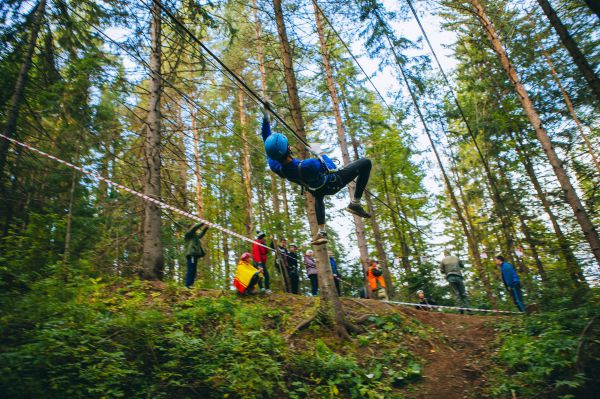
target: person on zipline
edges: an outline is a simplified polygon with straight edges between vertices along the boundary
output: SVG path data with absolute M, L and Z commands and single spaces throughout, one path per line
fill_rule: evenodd
M 369 179 L 372 164 L 370 160 L 366 158 L 359 159 L 338 170 L 330 158 L 325 155 L 315 158 L 299 160 L 292 156 L 292 151 L 286 136 L 279 133 L 271 133 L 268 102 L 264 109 L 264 114 L 262 124 L 262 135 L 270 169 L 279 176 L 300 185 L 313 195 L 315 199 L 315 209 L 319 230 L 312 242 L 313 245 L 321 245 L 327 243 L 327 234 L 325 228 L 325 213 L 324 196 L 329 195 L 334 195 L 356 178 L 356 184 L 354 196 L 346 210 L 363 218 L 372 217 L 360 206 L 360 201 Z

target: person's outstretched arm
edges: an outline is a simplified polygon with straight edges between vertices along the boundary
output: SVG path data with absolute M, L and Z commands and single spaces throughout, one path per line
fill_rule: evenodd
M 209 228 L 207 225 L 200 233 L 198 237 L 200 239 L 204 236 Z

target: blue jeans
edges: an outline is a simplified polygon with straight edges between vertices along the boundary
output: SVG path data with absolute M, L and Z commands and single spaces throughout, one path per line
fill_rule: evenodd
M 521 290 L 520 285 L 521 284 L 517 284 L 512 287 L 508 287 L 509 292 L 514 302 L 518 308 L 520 312 L 525 312 L 525 307 Z
M 186 256 L 187 265 L 186 280 L 186 287 L 189 288 L 193 285 L 196 278 L 198 257 L 193 255 L 190 255 Z

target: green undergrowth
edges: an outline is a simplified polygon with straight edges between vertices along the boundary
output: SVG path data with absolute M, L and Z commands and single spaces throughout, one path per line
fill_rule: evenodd
M 27 293 L 0 295 L 0 391 L 4 398 L 217 398 L 402 398 L 399 389 L 421 378 L 421 363 L 409 347 L 428 335 L 428 330 L 406 316 L 394 315 L 369 318 L 365 332 L 355 336 L 352 342 L 341 343 L 332 338 L 327 328 L 316 323 L 306 330 L 297 333 L 290 344 L 283 338 L 298 321 L 292 313 L 293 306 L 266 306 L 260 298 L 243 300 L 232 295 L 215 298 L 189 295 L 182 289 L 173 285 L 159 286 L 138 281 L 116 281 L 87 280 L 70 284 L 47 278 L 32 285 Z
M 513 319 L 498 325 L 498 349 L 493 359 L 496 367 L 488 373 L 490 380 L 489 395 L 494 398 L 501 397 L 536 398 L 587 398 L 600 397 L 600 319 L 600 298 L 597 291 L 588 293 L 585 297 L 576 299 L 581 303 L 574 307 L 572 298 L 564 298 L 545 304 L 549 309 L 541 313 Z

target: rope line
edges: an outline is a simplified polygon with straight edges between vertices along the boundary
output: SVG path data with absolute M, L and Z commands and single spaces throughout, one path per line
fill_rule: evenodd
M 141 193 L 119 183 L 113 181 L 92 171 L 86 169 L 47 153 L 30 145 L 0 133 L 0 137 L 49 159 L 53 160 L 70 168 L 76 170 L 89 176 L 96 180 L 100 181 L 129 193 L 140 198 L 146 202 L 150 202 L 162 208 L 168 209 L 183 216 L 201 223 L 242 240 L 246 241 L 250 243 L 259 245 L 265 248 L 275 251 L 275 249 L 226 228 L 190 213 L 177 208 L 157 199 Z
M 524 313 L 519 312 L 498 310 L 489 309 L 471 308 L 459 307 L 440 305 L 429 305 L 417 303 L 404 302 L 396 301 L 391 301 L 383 301 L 382 302 L 396 305 L 405 306 L 416 306 L 433 309 L 435 308 L 442 309 L 468 311 L 476 312 L 493 313 L 508 314 L 519 315 Z

